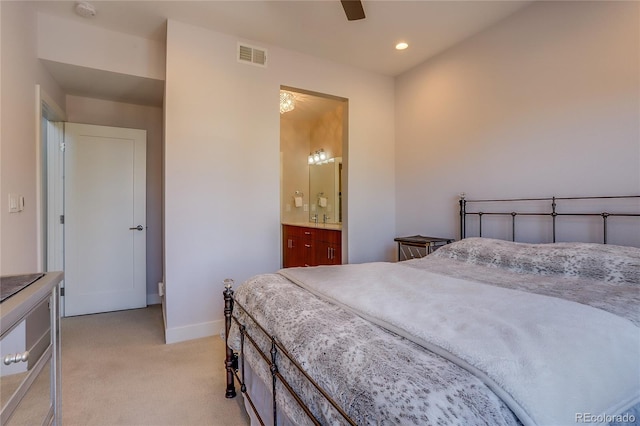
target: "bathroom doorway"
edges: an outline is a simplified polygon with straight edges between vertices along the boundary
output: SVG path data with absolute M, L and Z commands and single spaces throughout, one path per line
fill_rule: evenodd
M 325 223 L 342 230 L 342 247 L 346 248 L 348 209 L 348 99 L 336 96 L 281 85 L 281 92 L 288 96 L 293 105 L 291 109 L 281 107 L 280 124 L 281 184 L 280 192 L 281 212 L 281 224 L 312 224 Z M 347 250 L 342 249 L 342 263 L 347 261 Z

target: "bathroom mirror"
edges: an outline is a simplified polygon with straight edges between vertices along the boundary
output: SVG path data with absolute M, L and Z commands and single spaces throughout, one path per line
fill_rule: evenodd
M 316 223 L 327 223 L 334 224 L 342 222 L 342 157 L 337 157 L 322 163 L 309 165 L 309 221 Z

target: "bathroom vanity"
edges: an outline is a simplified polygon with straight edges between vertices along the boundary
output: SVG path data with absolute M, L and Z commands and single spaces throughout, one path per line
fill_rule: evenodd
M 337 224 L 282 224 L 283 240 L 283 268 L 305 266 L 330 265 L 338 265 L 342 263 L 342 251 L 341 246 L 342 235 L 341 226 Z
M 0 383 L 2 408 L 0 414 L 0 425 L 25 424 L 61 425 L 60 344 L 59 286 L 63 276 L 63 272 L 48 272 L 34 280 L 34 274 L 2 277 L 2 285 L 3 293 L 12 286 L 11 295 L 0 302 L 0 338 L 3 342 L 15 334 L 24 338 L 24 346 L 16 351 L 8 345 L 2 344 L 2 361 L 6 367 L 22 367 L 18 373 L 2 375 Z M 25 335 L 34 334 L 38 337 L 32 345 Z M 41 321 L 43 311 L 45 319 Z

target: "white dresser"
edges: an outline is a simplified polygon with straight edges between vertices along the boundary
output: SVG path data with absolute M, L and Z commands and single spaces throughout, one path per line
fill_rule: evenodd
M 16 366 L 21 372 L 0 376 L 0 390 L 2 408 L 0 414 L 0 425 L 23 424 L 61 425 L 61 393 L 60 370 L 61 355 L 60 346 L 59 286 L 63 276 L 63 272 L 50 272 L 4 300 L 0 304 L 0 341 L 8 340 L 11 334 L 22 334 L 36 325 L 36 333 L 42 336 L 33 346 L 25 347 L 18 351 L 13 351 L 11 345 L 5 344 L 0 349 L 4 366 Z M 48 320 L 42 324 L 42 313 L 48 311 Z M 3 283 L 9 281 L 4 279 L 13 277 L 3 277 Z

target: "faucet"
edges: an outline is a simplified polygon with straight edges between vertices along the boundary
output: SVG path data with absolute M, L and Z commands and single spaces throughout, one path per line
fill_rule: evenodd
M 318 214 L 316 213 L 317 214 L 313 214 L 311 219 L 316 223 L 314 224 L 318 224 Z
M 323 214 L 323 223 L 325 223 L 326 224 L 328 219 L 330 218 L 327 214 Z

